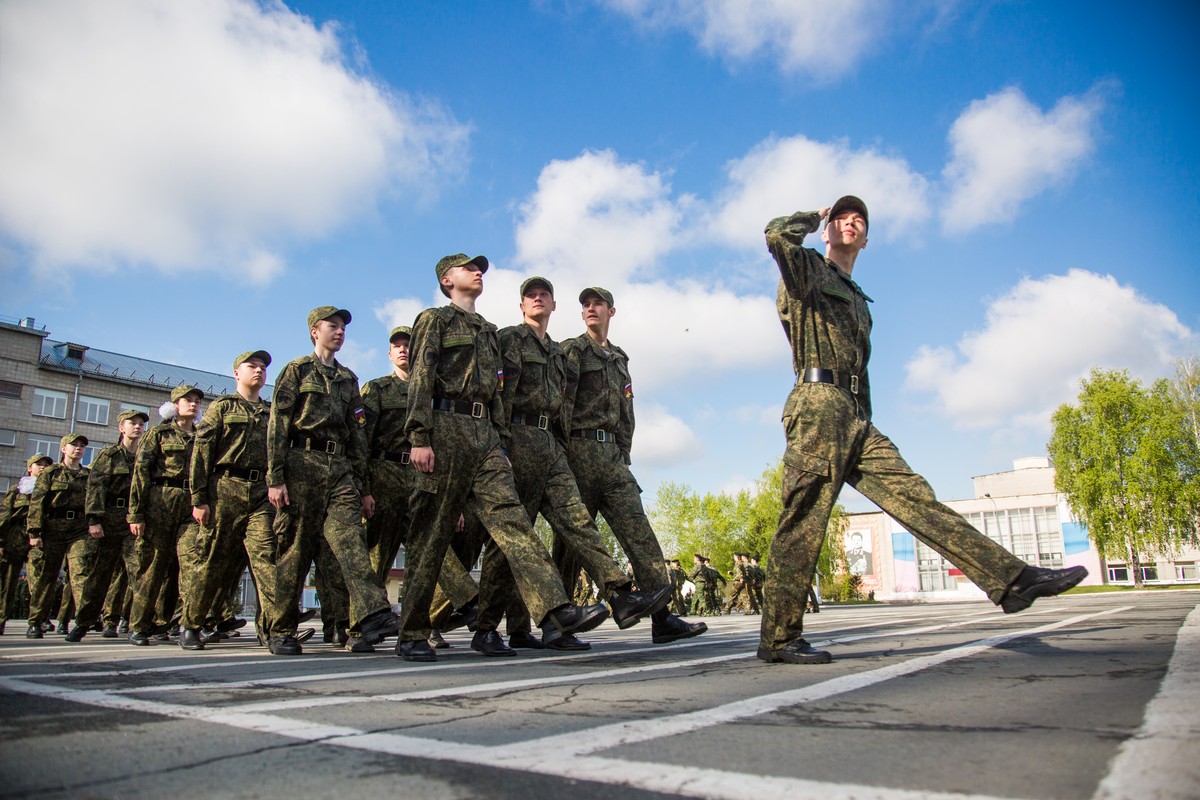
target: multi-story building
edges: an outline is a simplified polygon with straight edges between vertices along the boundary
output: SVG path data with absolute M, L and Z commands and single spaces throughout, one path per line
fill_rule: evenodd
M 1054 468 L 1046 457 L 1016 459 L 1012 471 L 973 477 L 974 498 L 945 502 L 976 528 L 1031 565 L 1056 568 L 1081 564 L 1090 571 L 1084 585 L 1134 583 L 1128 563 L 1105 561 L 1091 543 L 1084 525 L 1073 518 L 1065 498 L 1054 489 Z M 882 511 L 849 513 L 845 537 L 848 567 L 862 578 L 862 592 L 873 592 L 876 600 L 946 600 L 977 599 L 985 596 L 952 563 L 918 540 Z M 1143 555 L 1141 567 L 1145 583 L 1200 583 L 1200 550 L 1188 549 L 1169 555 Z

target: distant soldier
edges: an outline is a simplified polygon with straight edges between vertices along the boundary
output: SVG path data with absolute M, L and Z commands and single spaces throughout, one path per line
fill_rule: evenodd
M 335 360 L 352 317 L 348 310 L 323 305 L 310 311 L 307 322 L 314 353 L 287 363 L 275 384 L 268 433 L 268 498 L 277 511 L 275 527 L 278 549 L 278 575 L 274 610 L 269 614 L 269 649 L 275 655 L 298 655 L 303 651 L 296 637 L 299 617 L 299 604 L 310 567 L 324 541 L 336 560 L 348 594 L 350 631 L 370 641 L 397 633 L 398 623 L 370 561 L 361 520 L 374 515 L 374 498 L 360 494 L 366 475 L 368 453 L 363 428 L 367 421 L 355 374 Z
M 30 499 L 39 474 L 54 463 L 50 456 L 35 454 L 27 460 L 26 475 L 10 487 L 0 502 L 0 634 L 2 634 L 8 618 L 16 616 L 17 593 L 21 572 L 25 567 L 30 550 L 27 523 Z
M 758 562 L 757 556 L 750 556 L 749 559 L 750 564 L 749 569 L 751 588 L 755 601 L 755 606 L 758 610 L 753 613 L 761 613 L 763 601 L 763 588 L 765 580 L 765 572 Z
M 687 576 L 695 586 L 692 609 L 695 616 L 706 616 L 714 614 L 714 610 L 710 602 L 710 595 L 708 590 L 709 574 L 704 565 L 705 559 L 699 554 L 694 554 L 694 570 Z
M 79 434 L 67 434 L 60 439 L 61 462 L 47 468 L 38 475 L 29 503 L 27 530 L 31 550 L 29 558 L 29 581 L 31 597 L 26 638 L 43 638 L 41 626 L 49 617 L 52 596 L 64 561 L 69 563 L 76 579 L 72 588 L 76 605 L 82 605 L 82 588 L 90 572 L 94 549 L 89 538 L 84 510 L 85 506 L 88 472 L 81 462 L 89 439 Z M 69 640 L 77 642 L 84 636 L 78 627 L 68 634 Z
M 724 593 L 719 591 L 718 586 L 725 587 L 728 582 L 725 576 L 723 575 L 711 565 L 711 560 L 705 557 L 703 566 L 708 578 L 706 589 L 707 593 L 706 602 L 710 609 L 712 614 L 718 616 L 723 613 L 723 605 Z

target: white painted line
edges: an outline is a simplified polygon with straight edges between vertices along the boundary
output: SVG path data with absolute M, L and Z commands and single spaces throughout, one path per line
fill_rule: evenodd
M 1122 744 L 1094 796 L 1098 800 L 1192 800 L 1200 796 L 1200 721 L 1195 707 L 1200 697 L 1200 605 L 1191 611 L 1178 632 L 1173 654 L 1166 673 L 1154 698 L 1146 707 L 1142 727 Z

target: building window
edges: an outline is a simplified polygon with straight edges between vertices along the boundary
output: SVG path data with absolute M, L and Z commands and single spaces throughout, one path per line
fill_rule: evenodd
M 1108 578 L 1111 583 L 1126 583 L 1130 581 L 1129 571 L 1127 565 L 1110 565 L 1108 568 Z
M 7 493 L 13 484 L 13 479 L 6 477 L 0 477 L 0 492 Z
M 0 429 L 0 446 L 7 446 L 11 447 L 16 445 L 16 431 Z
M 1140 568 L 1142 575 L 1143 582 L 1157 582 L 1158 580 L 1157 566 L 1142 566 Z
M 91 442 L 85 447 L 84 456 L 81 462 L 82 466 L 89 466 L 101 450 L 108 446 L 106 443 L 98 442 Z
M 21 395 L 22 386 L 21 384 L 5 380 L 0 380 L 0 396 L 20 399 Z
M 1183 581 L 1196 581 L 1200 580 L 1200 573 L 1195 562 L 1176 562 L 1175 569 L 1176 580 Z
M 67 394 L 63 392 L 34 388 L 33 415 L 62 419 L 66 419 Z
M 120 411 L 123 412 L 127 410 L 132 410 L 140 412 L 146 415 L 147 419 L 151 419 L 150 411 L 150 407 L 131 403 L 120 403 Z
M 102 425 L 108 425 L 110 403 L 107 399 L 84 396 L 79 396 L 76 411 L 76 419 L 81 422 Z
M 48 457 L 57 462 L 61 453 L 59 440 L 38 435 L 30 434 L 27 438 L 26 459 L 35 455 L 43 455 Z

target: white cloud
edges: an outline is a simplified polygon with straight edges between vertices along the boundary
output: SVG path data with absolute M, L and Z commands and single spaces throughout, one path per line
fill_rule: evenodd
M 1010 87 L 970 104 L 954 123 L 947 137 L 953 154 L 942 175 L 949 195 L 941 213 L 945 232 L 963 233 L 989 223 L 1003 222 L 1014 219 L 1022 203 L 1071 178 L 1094 149 L 1093 130 L 1103 105 L 1103 87 L 1098 87 L 1082 97 L 1063 96 L 1049 112 L 1043 112 L 1017 88 Z
M 789 138 L 764 140 L 745 156 L 726 165 L 728 188 L 717 198 L 712 218 L 706 226 L 710 236 L 729 244 L 765 249 L 762 232 L 769 219 L 802 210 L 813 210 L 830 205 L 845 193 L 861 196 L 867 204 L 872 218 L 871 235 L 895 238 L 910 232 L 930 216 L 927 179 L 912 170 L 904 159 L 879 153 L 875 148 L 852 149 L 846 141 L 816 142 L 799 135 Z
M 389 332 L 394 327 L 402 325 L 412 327 L 418 314 L 426 308 L 430 307 L 430 303 L 411 297 L 405 297 L 386 300 L 372 309 L 376 318 Z
M 989 305 L 984 329 L 965 335 L 955 347 L 922 347 L 907 364 L 906 389 L 934 392 L 938 406 L 958 428 L 1001 426 L 1044 430 L 1055 407 L 1078 397 L 1078 381 L 1094 367 L 1129 370 L 1136 378 L 1151 379 L 1170 373 L 1173 359 L 1196 348 L 1197 338 L 1167 307 L 1154 303 L 1111 277 L 1074 269 L 1065 274 L 1021 281 L 1011 292 Z
M 776 64 L 784 73 L 803 73 L 818 78 L 832 78 L 850 71 L 888 27 L 891 6 L 874 0 L 843 0 L 836 8 L 789 0 L 600 0 L 610 9 L 626 15 L 645 28 L 681 28 L 694 36 L 704 51 L 739 64 L 758 57 Z
M 703 446 L 694 432 L 683 420 L 671 414 L 663 407 L 654 403 L 638 403 L 636 407 L 636 427 L 631 457 L 635 467 L 640 464 L 655 466 L 671 466 L 688 462 L 702 454 Z
M 416 195 L 461 171 L 469 131 L 436 103 L 414 100 L 352 70 L 334 24 L 319 27 L 275 1 L 217 0 L 201 3 L 94 3 L 83 0 L 11 0 L 0 7 L 0 234 L 16 243 L 44 275 L 76 268 L 111 269 L 130 262 L 170 271 L 201 269 L 264 284 L 284 271 L 283 249 L 289 242 L 323 236 L 357 213 L 370 210 L 381 196 L 403 189 Z
M 373 373 L 375 366 L 383 356 L 378 348 L 362 344 L 357 339 L 347 338 L 341 349 L 336 355 L 338 361 L 356 374 L 361 384 L 374 377 Z

